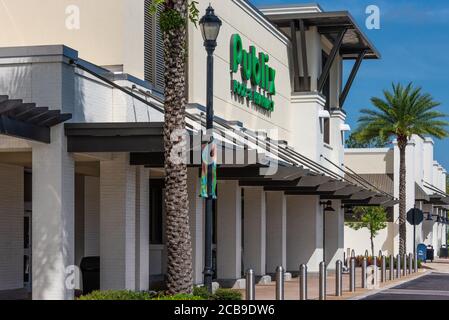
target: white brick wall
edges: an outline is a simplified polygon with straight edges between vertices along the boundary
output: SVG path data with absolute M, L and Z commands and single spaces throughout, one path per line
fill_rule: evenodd
M 129 155 L 121 154 L 113 154 L 113 161 L 102 161 L 100 167 L 100 239 L 101 273 L 100 285 L 102 290 L 113 289 L 135 289 L 135 222 L 136 168 L 129 165 Z
M 66 150 L 67 143 L 61 126 L 52 129 L 52 144 L 33 144 L 33 199 L 32 238 L 33 250 L 32 261 L 33 267 L 32 272 L 33 280 L 32 287 L 34 300 L 73 299 L 74 291 L 66 286 L 65 282 L 67 278 L 67 267 L 74 265 L 75 261 L 74 242 L 75 235 L 74 202 L 74 161 L 71 155 Z
M 24 197 L 23 174 L 24 176 L 23 168 L 14 166 L 0 165 L 0 265 L 0 290 L 23 288 L 23 257 L 24 253 L 23 244 Z

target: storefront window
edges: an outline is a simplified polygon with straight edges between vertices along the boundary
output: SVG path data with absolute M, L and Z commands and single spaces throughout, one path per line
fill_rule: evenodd
M 150 244 L 157 245 L 163 244 L 163 208 L 164 186 L 164 180 L 150 180 Z

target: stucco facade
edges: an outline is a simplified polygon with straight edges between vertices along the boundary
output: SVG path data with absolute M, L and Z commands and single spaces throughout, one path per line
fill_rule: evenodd
M 416 227 L 416 245 L 422 243 L 433 246 L 437 255 L 441 246 L 446 244 L 446 223 L 437 222 L 437 216 L 446 218 L 446 205 L 436 203 L 432 198 L 433 194 L 445 197 L 446 189 L 446 171 L 434 158 L 434 143 L 432 139 L 413 136 L 406 149 L 406 207 L 407 211 L 415 207 L 422 210 L 425 218 L 423 222 Z M 345 149 L 345 164 L 359 174 L 369 177 L 383 175 L 393 181 L 393 190 L 395 197 L 399 199 L 399 151 L 395 141 L 391 148 Z M 388 222 L 387 228 L 381 231 L 375 239 L 375 247 L 376 255 L 379 250 L 388 254 L 397 254 L 399 241 L 399 208 L 396 204 L 393 210 L 392 221 Z M 369 234 L 366 229 L 356 231 L 345 225 L 345 248 L 355 249 L 358 254 L 363 254 L 365 250 L 370 248 Z M 407 252 L 413 252 L 413 226 L 407 222 Z M 433 221 L 427 220 L 429 213 L 433 215 Z
M 13 32 L 0 37 L 0 94 L 71 115 L 69 122 L 51 127 L 50 143 L 31 142 L 20 137 L 0 136 L 0 176 L 11 182 L 10 197 L 0 200 L 0 226 L 10 223 L 12 237 L 0 238 L 0 251 L 11 247 L 11 262 L 0 264 L 0 274 L 11 274 L 7 282 L 0 277 L 0 290 L 20 289 L 24 281 L 19 259 L 25 253 L 18 243 L 23 239 L 20 214 L 24 209 L 23 192 L 30 189 L 32 194 L 30 271 L 32 299 L 73 299 L 76 289 L 81 289 L 77 269 L 84 257 L 100 257 L 100 289 L 146 290 L 162 285 L 166 273 L 167 261 L 164 231 L 166 227 L 163 205 L 164 173 L 160 158 L 162 141 L 147 136 L 147 132 L 154 132 L 164 120 L 162 95 L 145 78 L 145 1 L 70 1 L 49 0 L 24 6 L 23 1 L 5 1 L 0 11 L 0 26 Z M 342 90 L 343 58 L 354 59 L 367 49 L 377 59 L 377 53 L 354 23 L 350 32 L 358 33 L 360 43 L 350 57 L 335 45 L 335 35 L 326 34 L 310 21 L 306 28 L 284 28 L 282 19 L 307 13 L 317 14 L 323 23 L 320 6 L 303 6 L 257 9 L 244 0 L 211 0 L 212 4 L 223 23 L 215 53 L 214 104 L 217 126 L 223 123 L 234 128 L 231 133 L 250 136 L 259 131 L 265 131 L 263 143 L 276 141 L 276 152 L 256 149 L 255 155 L 266 153 L 277 159 L 285 172 L 272 179 L 276 186 L 264 185 L 271 178 L 258 174 L 250 177 L 248 172 L 254 172 L 254 164 L 248 166 L 225 163 L 218 182 L 218 198 L 215 203 L 214 256 L 215 280 L 223 286 L 242 287 L 245 269 L 252 268 L 261 281 L 269 282 L 276 267 L 282 265 L 290 272 L 297 273 L 300 263 L 308 264 L 309 272 L 316 272 L 324 257 L 331 270 L 344 256 L 344 201 L 350 201 L 353 194 L 364 190 L 364 186 L 356 187 L 346 180 L 339 165 L 345 161 L 343 143 L 347 127 L 340 94 Z M 275 105 L 271 111 L 237 97 L 232 91 L 232 79 L 244 83 L 240 73 L 231 71 L 230 39 L 236 34 L 240 36 L 243 49 L 266 54 L 269 58 L 267 65 L 275 71 L 276 93 L 260 88 L 255 90 Z M 201 107 L 205 105 L 206 87 L 206 56 L 200 31 L 190 24 L 188 30 L 188 124 L 192 131 L 201 130 Z M 188 171 L 189 221 L 192 239 L 194 284 L 202 284 L 204 260 L 204 201 L 200 196 L 200 167 L 190 164 Z M 74 9 L 79 7 L 80 29 L 64 27 Z M 296 42 L 304 42 L 305 52 L 293 51 L 292 32 Z M 395 172 L 395 164 L 379 164 L 378 171 Z M 436 179 L 441 170 L 432 160 L 432 182 Z M 298 89 L 298 80 L 310 77 L 309 87 Z M 32 176 L 32 182 L 21 183 L 25 168 Z M 203 13 L 210 1 L 199 1 L 199 10 Z M 323 216 L 323 208 L 329 204 L 336 210 Z M 294 185 L 293 191 L 284 185 L 287 180 Z M 32 19 L 33 14 L 44 16 L 49 19 Z M 304 68 L 293 68 L 297 59 Z M 358 200 L 370 200 L 374 193 Z M 342 16 L 352 24 L 351 16 Z M 142 135 L 147 139 L 142 148 Z

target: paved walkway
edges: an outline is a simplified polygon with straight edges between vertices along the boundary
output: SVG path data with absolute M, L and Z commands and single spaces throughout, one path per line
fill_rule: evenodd
M 327 283 L 327 300 L 340 300 L 351 299 L 360 296 L 364 296 L 370 293 L 371 290 L 361 288 L 361 269 L 357 267 L 356 274 L 356 292 L 349 292 L 349 274 L 343 274 L 343 296 L 337 297 L 335 293 L 335 274 L 332 270 L 328 272 Z M 256 300 L 275 300 L 275 281 L 267 285 L 256 285 Z M 285 300 L 299 300 L 299 278 L 294 278 L 290 281 L 285 281 Z M 317 300 L 319 296 L 319 278 L 318 274 L 313 274 L 309 273 L 308 278 L 308 299 L 313 300 Z M 419 270 L 419 273 L 413 273 L 404 277 L 383 283 L 379 283 L 379 288 L 383 288 L 393 286 L 419 277 L 426 273 L 426 270 Z M 389 271 L 387 271 L 387 280 L 389 277 Z M 243 289 L 242 293 L 246 293 Z

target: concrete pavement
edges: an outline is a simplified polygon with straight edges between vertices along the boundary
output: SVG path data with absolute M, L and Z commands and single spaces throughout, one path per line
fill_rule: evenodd
M 367 296 L 362 300 L 449 300 L 449 260 L 444 260 L 440 259 L 430 263 L 423 264 L 423 269 L 427 271 L 425 275 L 413 280 L 381 291 L 372 295 Z
M 374 291 L 367 289 L 361 289 L 361 269 L 357 267 L 356 274 L 356 292 L 349 292 L 349 274 L 343 274 L 343 296 L 339 297 L 335 296 L 335 273 L 332 271 L 328 271 L 327 284 L 327 300 L 339 300 L 352 299 L 365 296 Z M 275 300 L 275 283 L 274 281 L 269 284 L 256 286 L 256 300 Z M 299 300 L 299 279 L 297 277 L 285 282 L 285 300 Z M 319 296 L 319 276 L 315 273 L 308 273 L 308 300 L 317 300 Z M 379 283 L 379 288 L 381 289 L 397 285 L 410 280 L 418 278 L 428 271 L 421 270 L 417 273 L 413 273 L 404 277 L 383 283 Z M 387 271 L 387 280 L 389 276 L 389 271 Z M 241 290 L 244 295 L 245 290 Z

